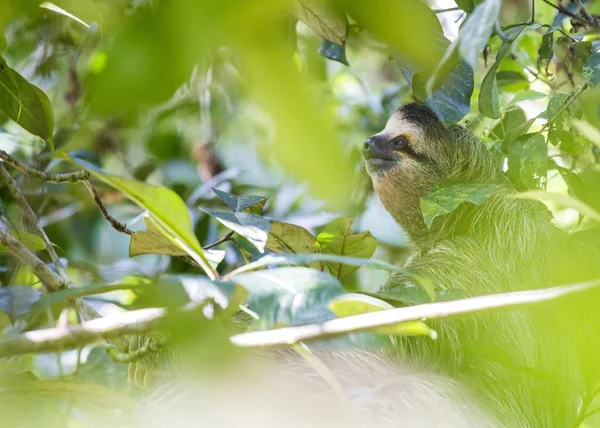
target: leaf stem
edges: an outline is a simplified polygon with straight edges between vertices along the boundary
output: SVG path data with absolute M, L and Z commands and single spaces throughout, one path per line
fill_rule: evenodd
M 231 231 L 228 233 L 223 237 L 212 243 L 202 247 L 204 249 L 202 250 L 207 250 L 217 246 L 225 242 L 230 241 L 235 232 Z

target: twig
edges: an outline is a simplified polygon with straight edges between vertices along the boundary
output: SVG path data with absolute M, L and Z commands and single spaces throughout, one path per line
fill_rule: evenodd
M 51 259 L 55 266 L 56 270 L 61 277 L 66 287 L 70 285 L 71 281 L 50 240 L 44 230 L 41 226 L 39 220 L 31 207 L 25 198 L 23 194 L 12 177 L 8 172 L 2 163 L 0 163 L 0 174 L 4 179 L 10 191 L 13 196 L 21 206 L 25 215 L 29 220 L 29 221 L 35 228 L 38 234 L 42 240 Z
M 316 324 L 288 327 L 272 330 L 251 332 L 234 335 L 230 339 L 233 344 L 243 347 L 261 347 L 289 345 L 304 341 L 327 338 L 352 332 L 362 331 L 404 322 L 446 317 L 474 313 L 493 308 L 509 308 L 556 299 L 561 296 L 590 289 L 600 285 L 600 280 L 590 282 L 539 290 L 531 290 L 506 293 L 462 299 L 453 301 L 430 303 L 375 312 L 335 319 Z
M 222 238 L 214 242 L 203 247 L 202 246 L 203 250 L 208 250 L 230 240 L 235 232 L 231 231 L 228 233 Z
M 554 122 L 565 110 L 582 92 L 588 88 L 588 84 L 587 83 L 572 92 L 564 103 L 561 107 L 552 118 L 547 118 L 547 121 L 542 128 L 542 131 L 547 128 L 551 126 Z
M 456 11 L 462 10 L 458 7 L 450 7 L 452 8 L 440 9 L 433 9 L 432 11 L 437 14 Z
M 166 311 L 160 308 L 150 308 L 125 312 L 108 317 L 91 320 L 78 325 L 73 325 L 66 327 L 37 330 L 25 333 L 9 338 L 0 341 L 0 357 L 4 357 L 25 354 L 77 348 L 89 344 L 95 343 L 103 339 L 109 340 L 113 343 L 124 336 L 134 334 L 141 334 L 157 328 Z
M 131 235 L 135 232 L 127 228 L 125 224 L 121 223 L 109 214 L 102 201 L 100 196 L 93 185 L 89 179 L 87 179 L 82 181 L 92 196 L 103 217 L 108 221 L 113 228 L 120 232 Z
M 63 182 L 75 183 L 90 178 L 90 174 L 87 170 L 82 170 L 71 173 L 59 174 L 61 173 L 51 173 L 39 171 L 26 165 L 23 163 L 15 159 L 5 151 L 0 150 L 0 159 L 26 175 L 36 178 L 42 181 L 53 183 L 65 183 Z

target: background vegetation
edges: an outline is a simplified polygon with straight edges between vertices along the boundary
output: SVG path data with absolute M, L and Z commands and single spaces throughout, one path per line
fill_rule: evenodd
M 405 237 L 374 196 L 361 159 L 363 139 L 381 130 L 390 114 L 402 104 L 416 99 L 428 103 L 445 123 L 462 122 L 498 155 L 511 182 L 528 197 L 546 200 L 558 225 L 568 231 L 584 231 L 600 221 L 600 84 L 600 2 L 580 0 L 547 0 L 373 1 L 263 0 L 255 3 L 214 0 L 65 0 L 41 3 L 35 0 L 10 0 L 0 3 L 0 189 L 0 357 L 0 413 L 15 426 L 85 426 L 124 417 L 142 391 L 127 382 L 127 364 L 162 346 L 164 338 L 126 354 L 130 334 L 150 331 L 161 325 L 171 342 L 190 351 L 186 367 L 198 373 L 231 367 L 241 347 L 274 343 L 269 328 L 337 320 L 344 334 L 335 341 L 338 346 L 388 346 L 390 333 L 436 335 L 425 323 L 391 310 L 386 331 L 358 332 L 350 316 L 404 305 L 464 298 L 459 289 L 437 292 L 427 279 L 381 301 L 374 293 L 392 271 L 398 271 L 407 253 Z M 486 198 L 485 187 L 441 188 L 423 200 L 427 222 L 463 203 L 482 203 Z M 240 308 L 253 319 L 250 328 L 266 334 L 231 336 L 230 321 Z M 489 307 L 505 305 L 508 301 L 499 296 L 486 302 Z M 581 415 L 593 413 L 592 399 Z M 310 339 L 297 329 L 295 339 Z M 99 341 L 110 338 L 108 352 Z M 138 373 L 138 383 L 150 382 Z

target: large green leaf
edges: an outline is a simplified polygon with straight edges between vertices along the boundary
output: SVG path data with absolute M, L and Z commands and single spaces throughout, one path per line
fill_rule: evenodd
M 358 294 L 350 293 L 332 299 L 329 304 L 329 309 L 339 318 L 391 309 L 395 307 L 383 300 L 363 294 Z M 437 337 L 437 333 L 428 326 L 422 321 L 410 321 L 412 322 L 401 323 L 371 330 L 378 333 L 408 336 L 427 335 L 434 339 Z
M 473 12 L 469 16 L 461 28 L 459 36 L 459 51 L 462 57 L 473 69 L 477 69 L 477 59 L 480 57 L 490 38 L 502 4 L 501 0 L 485 0 L 474 8 Z
M 113 175 L 105 172 L 88 162 L 72 156 L 72 160 L 86 169 L 95 177 L 124 193 L 131 200 L 150 213 L 163 228 L 177 239 L 180 246 L 210 275 L 214 275 L 214 271 L 210 266 L 201 246 L 194 233 L 190 216 L 186 205 L 176 193 L 167 188 L 150 185 L 142 182 Z
M 344 45 L 346 40 L 348 29 L 348 25 L 346 17 L 343 13 L 333 8 L 325 2 L 318 0 L 294 0 L 292 3 L 292 12 L 294 16 L 303 22 L 308 26 L 320 37 L 338 45 Z
M 184 250 L 175 237 L 170 234 L 162 228 L 151 216 L 147 215 L 143 217 L 143 221 L 146 227 L 146 231 L 140 231 L 136 232 L 131 236 L 129 248 L 129 257 L 146 254 L 158 254 L 183 257 L 188 256 L 188 252 Z M 210 249 L 203 252 L 210 265 L 215 269 L 222 262 L 225 256 L 225 251 Z
M 490 68 L 482 82 L 479 97 L 479 108 L 481 113 L 490 118 L 496 118 L 500 117 L 500 106 L 496 81 L 498 68 L 504 57 L 511 47 L 513 42 L 526 27 L 527 26 L 518 26 L 507 30 L 506 34 L 510 39 L 510 41 L 505 41 L 497 54 L 495 63 Z
M 268 232 L 272 229 L 269 221 L 258 215 L 246 212 L 232 212 L 210 209 L 201 207 L 200 209 L 209 215 L 215 218 L 225 226 L 243 236 L 251 242 L 260 252 L 264 252 L 268 237 Z
M 339 217 L 330 222 L 325 228 L 317 237 L 317 241 L 321 248 L 323 253 L 369 259 L 373 254 L 376 248 L 376 240 L 369 232 L 365 232 L 356 234 L 352 234 L 352 220 L 344 217 Z M 342 281 L 350 274 L 358 269 L 358 266 L 354 266 L 341 263 L 326 262 L 325 264 L 331 274 Z
M 582 75 L 587 84 L 591 87 L 595 87 L 600 81 L 600 53 L 595 53 L 588 57 L 583 66 L 582 71 Z
M 17 123 L 29 132 L 42 138 L 53 148 L 53 142 L 52 138 L 54 126 L 54 116 L 51 104 L 48 98 L 44 92 L 36 86 L 31 84 L 23 77 L 18 73 L 7 65 L 4 59 L 0 56 L 0 110 Z
M 455 183 L 443 183 L 434 187 L 427 196 L 421 198 L 420 205 L 426 226 L 430 228 L 434 220 L 438 217 L 449 213 L 455 210 L 462 204 L 467 202 L 477 205 L 483 204 L 493 193 L 497 187 L 495 184 L 475 183 Z
M 537 133 L 525 136 L 511 143 L 508 150 L 508 174 L 514 184 L 521 184 L 527 189 L 545 189 L 547 179 L 548 151 L 545 139 L 542 134 Z

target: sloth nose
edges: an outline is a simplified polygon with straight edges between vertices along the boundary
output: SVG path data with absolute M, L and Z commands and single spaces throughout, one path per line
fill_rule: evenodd
M 372 137 L 365 140 L 363 148 L 363 155 L 365 159 L 369 159 L 372 155 L 374 142 Z

